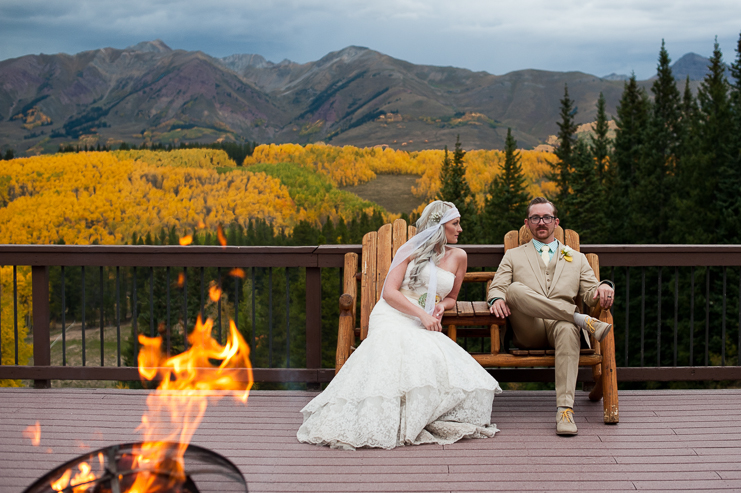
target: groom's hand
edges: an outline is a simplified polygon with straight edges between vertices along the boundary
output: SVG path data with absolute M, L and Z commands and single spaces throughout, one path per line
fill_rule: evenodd
M 500 318 L 506 318 L 511 314 L 510 310 L 506 304 L 503 299 L 497 299 L 490 307 L 490 312 Z
M 599 303 L 603 309 L 609 309 L 613 305 L 614 295 L 614 289 L 607 284 L 603 283 L 604 284 L 599 285 L 593 297 L 595 299 L 599 298 Z

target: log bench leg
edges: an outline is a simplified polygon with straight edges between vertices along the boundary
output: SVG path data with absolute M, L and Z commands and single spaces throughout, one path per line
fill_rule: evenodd
M 616 368 L 615 354 L 614 325 L 613 328 L 605 339 L 601 343 L 601 348 L 603 357 L 602 366 L 602 384 L 604 415 L 604 422 L 607 424 L 614 424 L 619 422 L 619 417 L 618 394 Z M 609 312 L 606 312 L 607 316 L 605 321 L 609 323 L 613 323 L 612 316 Z

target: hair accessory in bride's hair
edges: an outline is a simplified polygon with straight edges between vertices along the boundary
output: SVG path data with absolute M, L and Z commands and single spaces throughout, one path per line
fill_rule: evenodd
M 431 214 L 430 217 L 431 222 L 438 223 L 440 222 L 443 216 L 443 212 L 442 211 L 438 211 Z

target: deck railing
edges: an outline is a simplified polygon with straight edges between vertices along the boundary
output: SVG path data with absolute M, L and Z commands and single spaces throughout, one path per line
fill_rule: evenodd
M 205 315 L 207 285 L 212 277 L 228 293 L 232 316 L 250 329 L 243 332 L 253 350 L 255 382 L 302 382 L 312 387 L 330 381 L 335 371 L 330 366 L 335 343 L 337 322 L 332 316 L 341 284 L 344 253 L 361 251 L 359 245 L 278 247 L 4 245 L 0 247 L 0 264 L 14 267 L 4 275 L 2 299 L 13 298 L 2 307 L 13 306 L 13 341 L 0 326 L 0 351 L 6 355 L 0 368 L 0 379 L 32 379 L 37 387 L 48 387 L 51 380 L 138 380 L 138 369 L 123 362 L 122 324 L 130 323 L 131 333 L 162 334 L 168 351 L 176 351 L 177 323 L 183 348 L 188 347 L 181 328 L 187 329 L 196 314 Z M 581 252 L 599 254 L 602 275 L 617 281 L 617 301 L 614 309 L 617 350 L 618 381 L 645 381 L 741 380 L 741 364 L 738 357 L 741 339 L 741 245 L 582 245 Z M 31 268 L 29 342 L 33 342 L 33 364 L 19 366 L 19 321 L 18 270 Z M 465 246 L 470 269 L 494 270 L 504 254 L 502 245 Z M 82 343 L 80 359 L 69 359 L 67 304 L 73 297 L 77 303 Z M 499 381 L 552 380 L 552 369 L 494 369 Z M 88 357 L 87 332 L 98 328 L 101 354 L 97 364 Z M 224 308 L 220 299 L 211 306 L 217 337 L 222 338 Z M 115 325 L 115 357 L 106 359 L 106 344 L 110 344 Z M 52 363 L 52 345 L 62 344 L 61 359 Z M 50 326 L 52 320 L 63 329 L 52 342 Z M 227 276 L 235 268 L 243 269 L 244 278 Z M 85 319 L 91 309 L 96 314 L 93 322 Z M 579 378 L 589 381 L 591 373 L 584 371 Z M 136 355 L 136 337 L 129 337 Z M 138 324 L 146 318 L 150 330 Z M 299 285 L 303 293 L 291 292 Z M 282 268 L 283 276 L 273 274 Z M 145 317 L 138 310 L 149 311 Z

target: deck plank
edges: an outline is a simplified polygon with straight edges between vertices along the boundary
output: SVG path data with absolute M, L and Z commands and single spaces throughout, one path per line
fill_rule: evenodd
M 577 392 L 576 420 L 580 435 L 565 438 L 554 435 L 554 392 L 506 392 L 495 399 L 492 419 L 502 431 L 493 439 L 463 441 L 447 446 L 431 445 L 399 448 L 391 451 L 369 449 L 349 452 L 297 443 L 295 433 L 302 420 L 299 410 L 317 393 L 297 391 L 254 391 L 245 406 L 221 392 L 208 392 L 210 405 L 192 441 L 228 457 L 242 470 L 252 492 L 423 492 L 459 492 L 537 490 L 560 491 L 632 491 L 639 490 L 732 491 L 741 489 L 741 390 L 663 391 L 625 391 L 620 394 L 620 425 L 602 424 L 602 403 L 590 403 L 583 392 Z M 37 477 L 84 452 L 117 443 L 137 441 L 141 415 L 146 409 L 147 391 L 107 389 L 0 389 L 0 493 L 21 491 Z M 24 429 L 38 420 L 41 426 L 41 444 L 36 448 L 22 435 Z

